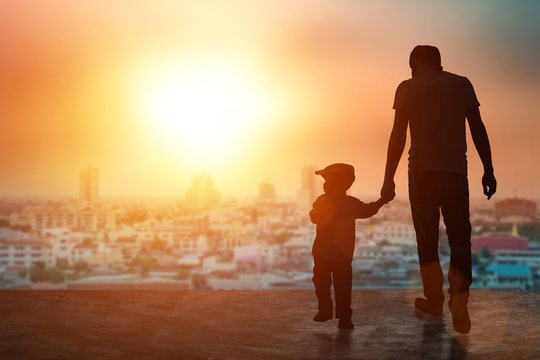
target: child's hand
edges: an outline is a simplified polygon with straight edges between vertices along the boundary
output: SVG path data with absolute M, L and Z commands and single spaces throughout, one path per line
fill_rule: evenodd
M 382 198 L 379 198 L 376 202 L 377 206 L 380 208 L 384 205 L 390 202 L 390 200 L 385 199 L 381 197 Z

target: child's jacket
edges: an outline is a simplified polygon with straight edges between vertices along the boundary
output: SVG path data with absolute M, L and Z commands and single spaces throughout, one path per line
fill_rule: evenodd
M 353 257 L 355 242 L 355 219 L 360 218 L 368 218 L 376 214 L 379 208 L 376 203 L 365 203 L 354 197 L 346 195 L 333 195 L 323 194 L 316 199 L 309 214 L 312 222 L 317 225 L 316 230 L 316 237 L 313 245 L 312 254 L 315 256 L 321 257 L 331 261 L 342 262 L 351 262 Z

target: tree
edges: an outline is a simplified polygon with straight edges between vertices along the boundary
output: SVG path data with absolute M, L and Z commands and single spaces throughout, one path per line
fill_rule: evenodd
M 88 263 L 85 261 L 80 260 L 75 264 L 74 264 L 72 268 L 77 272 L 83 271 L 87 271 L 89 268 Z
M 178 280 L 186 280 L 188 279 L 190 275 L 190 271 L 187 268 L 183 266 L 182 266 L 180 267 L 179 267 L 178 271 L 175 277 Z
M 152 269 L 154 269 L 157 261 L 156 259 L 148 257 L 139 257 L 137 258 L 132 260 L 132 262 L 133 266 L 138 268 L 142 277 L 147 277 Z
M 477 273 L 480 275 L 486 275 L 487 273 L 487 269 L 486 271 L 487 264 L 480 263 L 479 267 L 478 265 Z
M 33 282 L 41 282 L 46 281 L 55 283 L 59 283 L 64 281 L 64 275 L 62 269 L 58 267 L 54 267 L 46 268 L 44 262 L 39 261 L 34 263 L 30 268 L 29 273 L 30 271 L 30 280 Z
M 120 224 L 127 224 L 131 226 L 135 223 L 137 223 L 144 222 L 147 218 L 148 220 L 149 215 L 147 210 L 143 208 L 135 208 L 128 210 L 124 215 L 119 217 L 117 223 Z
M 64 282 L 64 276 L 63 272 L 61 268 L 54 266 L 56 267 L 51 267 L 46 270 L 45 273 L 45 280 L 54 283 L 60 283 Z
M 539 242 L 540 240 L 540 222 L 535 222 L 531 223 L 519 224 L 519 235 L 529 239 L 529 241 L 534 242 Z
M 471 261 L 472 265 L 478 265 L 476 266 L 480 265 L 479 256 L 478 254 L 474 253 L 472 253 L 471 256 Z
M 484 246 L 481 251 L 480 254 L 481 257 L 487 259 L 492 259 L 492 255 L 488 248 L 485 246 Z
M 208 289 L 207 281 L 204 275 L 198 274 L 193 274 L 191 279 L 192 281 L 192 285 L 195 290 L 203 290 Z
M 30 274 L 30 280 L 33 282 L 40 282 L 45 280 L 45 263 L 41 261 L 37 261 L 32 264 L 29 270 Z
M 19 277 L 24 279 L 25 278 L 26 278 L 28 271 L 26 267 L 25 269 L 19 272 Z
M 150 249 L 153 250 L 166 251 L 167 249 L 167 245 L 165 241 L 160 240 L 158 236 L 156 235 L 155 235 L 153 240 L 150 245 Z
M 273 238 L 272 241 L 272 243 L 281 245 L 285 243 L 291 238 L 293 234 L 291 232 L 283 231 L 282 232 L 276 233 Z
M 8 227 L 11 228 L 9 229 L 16 231 L 27 232 L 31 230 L 31 229 L 30 225 L 13 225 Z

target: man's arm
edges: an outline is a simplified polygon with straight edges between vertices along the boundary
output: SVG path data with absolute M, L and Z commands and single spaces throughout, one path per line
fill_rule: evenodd
M 488 136 L 480 114 L 478 106 L 473 106 L 467 109 L 467 114 L 466 114 L 473 141 L 484 167 L 484 174 L 482 178 L 483 191 L 489 200 L 496 191 L 497 183 L 494 174 L 490 145 Z
M 406 110 L 400 109 L 396 109 L 393 127 L 390 137 L 388 146 L 386 167 L 384 181 L 381 191 L 381 198 L 386 202 L 392 201 L 395 196 L 395 189 L 394 176 L 396 171 L 404 149 L 406 141 L 406 135 L 408 123 L 408 114 Z

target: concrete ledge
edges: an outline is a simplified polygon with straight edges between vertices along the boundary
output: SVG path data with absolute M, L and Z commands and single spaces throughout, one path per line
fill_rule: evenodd
M 0 295 L 0 310 L 2 314 L 0 329 L 0 359 L 301 359 L 420 359 L 540 359 L 540 291 L 498 291 L 480 290 L 471 292 L 470 309 L 473 327 L 470 335 L 458 335 L 451 327 L 451 319 L 447 309 L 441 318 L 422 319 L 413 309 L 414 298 L 421 295 L 421 291 L 381 290 L 353 290 L 353 318 L 356 328 L 351 331 L 337 330 L 337 319 L 318 324 L 311 320 L 316 308 L 314 291 L 297 290 L 271 291 L 3 291 Z

